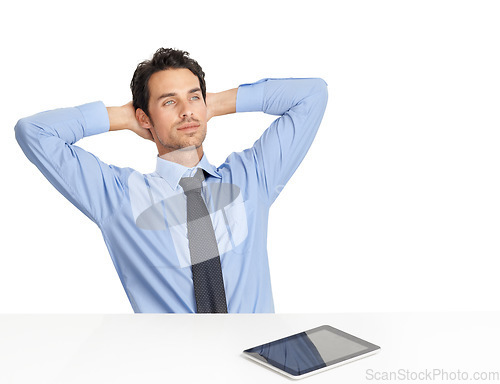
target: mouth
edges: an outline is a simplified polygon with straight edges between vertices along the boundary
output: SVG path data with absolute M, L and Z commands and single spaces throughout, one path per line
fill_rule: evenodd
M 184 132 L 196 131 L 199 128 L 200 124 L 194 123 L 189 123 L 183 125 L 176 129 L 179 131 Z

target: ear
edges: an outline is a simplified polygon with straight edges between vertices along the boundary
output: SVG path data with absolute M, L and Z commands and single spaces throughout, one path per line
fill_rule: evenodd
M 152 127 L 152 125 L 150 119 L 142 109 L 138 108 L 136 111 L 136 118 L 138 122 L 141 127 L 147 129 L 151 129 Z

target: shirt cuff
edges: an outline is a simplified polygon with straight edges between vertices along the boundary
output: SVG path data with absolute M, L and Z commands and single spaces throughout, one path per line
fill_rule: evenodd
M 257 82 L 249 84 L 243 84 L 238 87 L 236 103 L 236 112 L 250 112 L 263 111 L 264 90 L 266 83 L 269 79 L 262 79 Z
M 108 132 L 110 127 L 109 118 L 106 107 L 103 102 L 99 101 L 95 102 L 89 103 L 76 107 L 81 112 L 85 122 L 84 129 L 84 137 L 86 137 L 106 132 Z

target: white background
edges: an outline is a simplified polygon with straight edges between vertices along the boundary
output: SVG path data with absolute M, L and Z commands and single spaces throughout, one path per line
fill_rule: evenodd
M 132 313 L 98 228 L 66 200 L 44 178 L 26 158 L 15 141 L 13 127 L 19 118 L 44 110 L 102 100 L 107 105 L 122 105 L 131 99 L 129 83 L 136 65 L 161 46 L 185 49 L 204 67 L 208 92 L 217 92 L 266 77 L 323 77 L 329 85 L 329 102 L 322 126 L 306 158 L 271 209 L 268 245 L 276 312 L 306 312 L 452 310 L 499 310 L 500 192 L 500 123 L 500 4 L 495 1 L 254 1 L 243 3 L 231 1 L 115 2 L 97 1 L 76 2 L 48 1 L 11 2 L 2 12 L 0 31 L 2 38 L 0 140 L 2 226 L 0 262 L 0 313 Z M 211 119 L 204 148 L 210 161 L 219 166 L 231 152 L 250 147 L 274 118 L 253 112 Z M 110 164 L 132 167 L 147 174 L 155 169 L 156 146 L 128 132 L 114 132 L 85 139 L 77 143 Z

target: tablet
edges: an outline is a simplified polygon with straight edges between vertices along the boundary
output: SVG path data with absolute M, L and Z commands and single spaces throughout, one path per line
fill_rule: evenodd
M 295 379 L 300 379 L 373 354 L 379 351 L 380 347 L 330 326 L 324 325 L 316 328 L 248 349 L 242 352 L 245 356 L 289 377 Z

